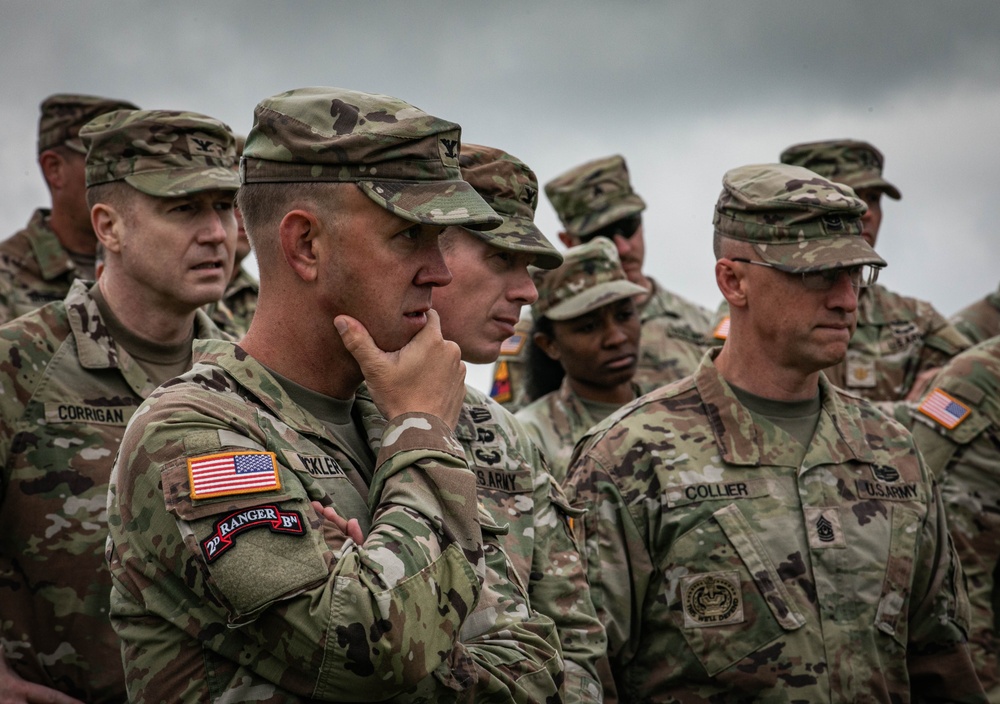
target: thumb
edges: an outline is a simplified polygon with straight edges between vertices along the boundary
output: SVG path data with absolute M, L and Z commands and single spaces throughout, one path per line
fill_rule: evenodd
M 334 324 L 340 335 L 345 347 L 352 355 L 364 372 L 368 365 L 376 361 L 380 355 L 384 354 L 378 347 L 362 323 L 350 316 L 340 315 L 335 318 Z

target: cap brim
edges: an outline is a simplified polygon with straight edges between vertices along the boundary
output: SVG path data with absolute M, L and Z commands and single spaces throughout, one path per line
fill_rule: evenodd
M 536 255 L 531 264 L 540 269 L 552 270 L 559 267 L 563 261 L 563 255 L 552 246 L 533 222 L 524 218 L 505 216 L 504 221 L 500 226 L 487 232 L 473 230 L 466 228 L 473 236 L 499 249 L 519 253 L 527 253 Z
M 896 200 L 901 200 L 901 193 L 896 187 L 884 179 L 876 178 L 877 179 L 864 180 L 860 181 L 855 184 L 848 184 L 856 191 L 863 189 L 876 189 L 880 190 Z
M 71 139 L 64 142 L 64 146 L 78 153 L 85 155 L 87 154 L 87 149 L 80 138 L 78 136 L 77 138 Z
M 165 198 L 183 196 L 202 191 L 219 189 L 237 191 L 240 185 L 239 176 L 234 170 L 224 167 L 209 167 L 211 168 L 168 169 L 138 173 L 124 177 L 124 181 L 138 190 L 148 195 Z
M 595 285 L 545 311 L 543 315 L 551 320 L 560 321 L 569 320 L 598 309 L 606 305 L 647 292 L 644 288 L 627 280 L 617 280 Z
M 634 193 L 598 214 L 588 213 L 573 220 L 566 229 L 572 236 L 583 237 L 625 218 L 639 214 L 644 211 L 646 204 L 639 196 Z
M 433 181 L 362 181 L 356 182 L 362 191 L 381 207 L 406 220 L 417 223 L 444 226 L 460 226 L 475 230 L 491 230 L 500 226 L 504 220 L 482 198 L 469 183 L 459 180 L 437 180 Z
M 751 243 L 762 260 L 783 271 L 794 273 L 800 273 L 868 264 L 885 268 L 886 263 L 860 235 L 848 235 L 784 244 Z

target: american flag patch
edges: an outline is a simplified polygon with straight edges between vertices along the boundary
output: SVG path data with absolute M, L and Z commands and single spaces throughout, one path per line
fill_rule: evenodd
M 721 340 L 727 340 L 730 328 L 730 317 L 726 316 L 717 326 L 714 331 L 714 338 Z
M 231 452 L 191 458 L 187 460 L 192 499 L 200 499 L 275 490 L 281 488 L 275 454 L 268 452 Z
M 918 408 L 920 412 L 936 421 L 947 429 L 952 429 L 956 427 L 970 415 L 971 409 L 939 388 L 935 388 L 924 400 Z
M 519 353 L 525 342 L 526 337 L 524 334 L 516 333 L 509 337 L 501 343 L 500 352 L 501 355 L 515 355 Z

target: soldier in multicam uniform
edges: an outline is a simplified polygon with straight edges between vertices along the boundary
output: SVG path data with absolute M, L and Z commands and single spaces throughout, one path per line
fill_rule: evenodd
M 136 702 L 223 699 L 231 701 L 556 701 L 563 668 L 552 620 L 533 612 L 497 537 L 504 530 L 478 507 L 476 481 L 453 434 L 464 394 L 464 371 L 457 346 L 441 338 L 437 315 L 430 308 L 432 288 L 450 281 L 436 240 L 443 225 L 490 229 L 502 221 L 459 175 L 460 128 L 394 98 L 334 88 L 299 88 L 259 103 L 242 162 L 239 204 L 258 259 L 263 295 L 242 343 L 212 342 L 197 346 L 194 369 L 150 396 L 125 433 L 109 496 L 112 623 L 121 637 L 130 697 Z M 387 422 L 377 457 L 370 449 L 352 406 L 362 380 Z M 353 529 L 342 521 L 325 521 L 328 513 L 358 521 Z
M 732 311 L 730 335 L 723 347 L 706 355 L 694 376 L 659 389 L 620 410 L 582 441 L 566 487 L 574 506 L 591 509 L 581 524 L 593 596 L 609 636 L 609 652 L 621 697 L 630 701 L 715 702 L 984 702 L 966 643 L 968 603 L 947 531 L 942 502 L 909 432 L 865 400 L 831 385 L 821 370 L 845 356 L 857 312 L 857 293 L 884 263 L 860 236 L 865 205 L 849 188 L 792 165 L 754 165 L 728 171 L 715 212 L 716 280 Z
M 241 214 L 238 207 L 234 209 L 237 225 L 237 241 L 233 276 L 228 285 L 222 299 L 207 306 L 206 311 L 217 326 L 237 340 L 241 339 L 248 329 L 256 308 L 259 288 L 259 282 L 240 265 L 251 252 L 251 247 L 243 222 Z M 237 157 L 242 156 L 245 137 L 236 135 Z
M 964 574 L 971 607 L 970 645 L 978 676 L 992 702 L 1000 702 L 1000 648 L 997 625 L 1000 584 L 996 581 L 1000 560 L 1000 337 L 994 337 L 955 357 L 935 378 L 934 385 L 914 411 L 913 436 L 929 468 L 940 486 L 951 533 Z
M 97 285 L 74 281 L 64 301 L 53 302 L 0 327 L 0 385 L 0 636 L 9 672 L 0 673 L 0 691 L 25 695 L 30 702 L 58 690 L 90 702 L 122 702 L 126 696 L 119 643 L 107 616 L 111 582 L 103 556 L 107 531 L 107 495 L 113 460 L 128 422 L 140 404 L 162 382 L 190 368 L 193 339 L 222 336 L 198 307 L 220 296 L 230 276 L 236 231 L 231 202 L 238 185 L 232 136 L 225 124 L 196 113 L 122 110 L 97 117 L 79 132 L 89 146 L 86 175 L 95 231 L 104 248 L 104 271 Z
M 78 135 L 80 128 L 93 118 L 118 109 L 136 109 L 135 105 L 124 101 L 86 95 L 56 94 L 42 102 L 37 146 L 39 164 L 51 196 L 51 209 L 38 208 L 26 227 L 0 244 L 0 324 L 48 303 L 64 299 L 75 279 L 94 280 L 95 237 L 86 200 L 84 166 L 86 151 Z
M 928 302 L 900 295 L 876 284 L 860 295 L 857 327 L 844 361 L 824 372 L 831 382 L 871 400 L 880 402 L 915 401 L 924 390 L 927 380 L 953 356 L 969 346 L 969 341 Z M 881 199 L 883 194 L 897 200 L 901 197 L 899 190 L 882 177 L 884 159 L 882 153 L 869 143 L 855 140 L 831 140 L 793 145 L 781 153 L 781 162 L 801 166 L 832 180 L 850 186 L 869 208 L 862 218 L 864 239 L 874 248 L 882 218 Z
M 646 298 L 637 300 L 643 331 L 638 370 L 634 379 L 644 392 L 690 374 L 698 365 L 712 317 L 711 312 L 668 290 L 642 271 L 645 249 L 641 214 L 647 204 L 632 189 L 624 157 L 615 155 L 579 165 L 546 184 L 545 191 L 565 229 L 558 236 L 567 247 L 577 246 L 599 236 L 605 237 L 615 244 L 628 279 L 646 290 Z M 502 352 L 494 372 L 494 398 L 513 411 L 521 407 L 529 400 L 525 393 L 526 336 Z
M 961 310 L 950 319 L 951 324 L 973 343 L 978 343 L 1000 334 L 1000 289 L 981 300 Z
M 583 564 L 568 525 L 574 513 L 525 429 L 512 415 L 483 393 L 468 386 L 455 434 L 465 452 L 466 460 L 477 476 L 479 501 L 498 524 L 510 526 L 500 542 L 513 563 L 520 582 L 527 586 L 531 607 L 553 619 L 558 631 L 565 665 L 564 702 L 602 702 L 601 674 L 610 686 L 614 685 L 606 666 L 606 637 L 593 609 Z M 499 149 L 462 143 L 460 162 L 462 175 L 504 220 L 503 226 L 486 232 L 450 226 L 441 234 L 440 245 L 453 280 L 447 286 L 433 290 L 432 305 L 440 316 L 443 336 L 459 345 L 465 363 L 485 364 L 496 360 L 501 343 L 508 337 L 521 307 L 534 301 L 537 295 L 528 270 L 529 265 L 549 270 L 558 266 L 563 258 L 532 222 L 539 192 L 536 177 L 526 164 Z M 363 407 L 369 434 L 377 444 L 384 421 L 369 402 Z
M 634 300 L 646 291 L 626 278 L 613 243 L 601 237 L 568 249 L 563 265 L 557 270 L 535 272 L 534 278 L 539 291 L 538 301 L 532 307 L 536 330 L 529 355 L 529 385 L 538 369 L 548 370 L 551 364 L 560 365 L 559 371 L 546 374 L 561 381 L 557 388 L 541 396 L 516 413 L 546 457 L 558 482 L 563 483 L 575 444 L 589 429 L 641 393 L 632 380 L 636 371 L 640 346 L 640 323 Z

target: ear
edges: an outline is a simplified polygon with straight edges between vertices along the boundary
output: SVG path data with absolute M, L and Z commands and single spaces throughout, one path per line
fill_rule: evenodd
M 65 163 L 64 157 L 54 150 L 50 149 L 42 152 L 38 158 L 40 167 L 44 178 L 51 189 L 58 189 L 65 187 L 65 177 L 63 167 Z
M 99 241 L 107 252 L 119 253 L 121 249 L 121 240 L 124 228 L 124 221 L 122 215 L 112 206 L 106 203 L 96 203 L 91 210 L 91 220 L 94 231 Z
M 715 273 L 718 287 L 723 296 L 732 308 L 741 308 L 746 306 L 747 298 L 747 281 L 744 272 L 738 271 L 731 260 L 724 258 L 717 261 L 715 267 Z
M 279 224 L 279 235 L 281 247 L 285 260 L 301 279 L 305 281 L 314 281 L 318 275 L 318 261 L 317 236 L 320 224 L 315 215 L 309 211 L 298 209 L 287 212 Z
M 565 231 L 559 231 L 558 236 L 559 240 L 568 248 L 575 246 L 580 244 L 579 239 Z
M 538 347 L 551 359 L 558 362 L 561 356 L 561 352 L 557 342 L 552 338 L 545 334 L 537 331 L 533 336 L 533 342 Z

